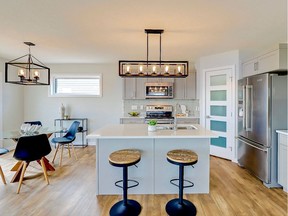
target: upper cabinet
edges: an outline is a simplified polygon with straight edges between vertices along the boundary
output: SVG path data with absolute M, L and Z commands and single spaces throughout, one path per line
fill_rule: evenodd
M 196 74 L 195 72 L 191 72 L 187 77 L 188 78 L 175 78 L 174 87 L 174 98 L 177 99 L 196 99 Z
M 188 77 L 184 79 L 186 80 L 185 87 L 185 99 L 196 99 L 196 72 L 191 72 Z
M 145 99 L 145 84 L 146 82 L 150 83 L 157 82 L 170 82 L 174 83 L 174 99 L 196 99 L 196 74 L 195 72 L 191 72 L 186 78 L 123 78 L 123 99 Z
M 253 75 L 272 71 L 281 70 L 287 70 L 287 44 L 278 44 L 280 45 L 276 48 L 262 55 L 256 57 L 247 61 L 243 62 L 242 66 L 243 76 L 243 77 L 247 77 Z
M 145 99 L 145 83 L 147 82 L 147 78 L 124 78 L 123 81 L 123 99 Z

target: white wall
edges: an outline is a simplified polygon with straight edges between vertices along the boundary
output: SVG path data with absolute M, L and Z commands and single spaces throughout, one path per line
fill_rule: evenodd
M 0 59 L 0 66 L 1 64 L 0 73 L 1 78 L 0 81 L 0 91 L 1 89 L 0 96 L 0 121 L 2 125 L 0 129 L 1 133 L 4 131 L 14 130 L 17 128 L 19 128 L 22 123 L 24 118 L 24 114 L 23 105 L 24 99 L 23 86 L 16 85 L 14 84 L 10 84 L 4 83 L 5 81 L 4 77 L 5 71 L 5 61 L 4 59 Z M 10 148 L 10 146 L 14 146 L 15 144 L 13 141 L 9 140 L 4 140 L 3 143 L 5 148 Z
M 51 75 L 56 74 L 89 75 L 98 74 L 102 74 L 102 82 L 103 86 L 102 91 L 102 97 L 99 98 L 95 97 L 57 97 L 48 97 L 48 86 L 26 86 L 24 90 L 25 95 L 24 106 L 24 111 L 25 121 L 34 120 L 40 120 L 45 125 L 49 126 L 54 124 L 54 119 L 60 117 L 59 110 L 62 102 L 67 109 L 70 110 L 70 114 L 71 118 L 75 117 L 84 118 L 88 118 L 89 130 L 91 132 L 106 124 L 119 123 L 119 119 L 122 115 L 123 111 L 122 100 L 122 78 L 118 76 L 118 62 L 114 64 L 53 64 L 47 65 L 51 71 Z

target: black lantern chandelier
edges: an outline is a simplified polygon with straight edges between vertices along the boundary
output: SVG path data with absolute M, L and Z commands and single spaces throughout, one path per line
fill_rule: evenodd
M 29 54 L 27 54 L 18 58 L 5 63 L 5 81 L 6 83 L 10 83 L 24 85 L 50 85 L 50 69 L 41 62 L 31 54 L 30 49 L 31 46 L 35 46 L 35 44 L 31 42 L 25 42 L 23 43 L 29 46 Z M 28 56 L 28 61 L 27 59 Z
M 147 60 L 134 61 L 126 60 L 119 60 L 119 76 L 124 77 L 173 77 L 184 78 L 188 76 L 188 61 L 162 61 L 161 56 L 161 36 L 164 31 L 163 29 L 145 29 L 145 33 L 147 34 Z M 149 34 L 159 34 L 160 42 L 160 54 L 159 61 L 149 61 Z

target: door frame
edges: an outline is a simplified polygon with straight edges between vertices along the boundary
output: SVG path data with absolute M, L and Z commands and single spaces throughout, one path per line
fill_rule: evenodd
M 206 110 L 206 76 L 207 72 L 211 72 L 216 70 L 220 70 L 231 69 L 231 75 L 230 79 L 231 83 L 230 82 L 231 88 L 231 114 L 230 112 L 231 118 L 231 123 L 233 126 L 231 132 L 231 149 L 231 159 L 233 162 L 237 162 L 236 134 L 236 109 L 237 97 L 236 92 L 237 88 L 236 71 L 236 66 L 235 64 L 233 65 L 229 65 L 218 67 L 209 68 L 203 69 L 203 85 L 204 83 L 203 89 L 203 93 L 202 95 L 204 96 L 202 105 L 203 103 L 204 107 L 200 110 L 203 110 L 202 121 L 201 120 L 202 124 L 206 127 L 206 115 L 207 117 Z

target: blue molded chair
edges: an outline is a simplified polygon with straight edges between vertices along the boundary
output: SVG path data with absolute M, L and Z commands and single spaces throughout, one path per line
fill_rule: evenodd
M 51 152 L 51 147 L 48 138 L 46 134 L 39 134 L 41 135 L 30 136 L 26 136 L 20 137 L 15 149 L 13 157 L 18 160 L 22 161 L 21 166 L 22 166 L 22 170 L 21 174 L 17 191 L 17 195 L 20 191 L 26 169 L 30 162 L 40 160 L 43 171 L 47 184 L 49 184 L 44 158 L 47 155 Z
M 76 121 L 74 121 L 68 130 L 66 134 L 62 137 L 57 137 L 52 139 L 51 141 L 56 144 L 58 144 L 52 161 L 53 164 L 58 151 L 60 145 L 62 145 L 60 158 L 60 162 L 59 166 L 61 167 L 62 163 L 62 161 L 64 145 L 67 145 L 69 156 L 70 157 L 71 157 L 70 150 L 70 146 L 69 146 L 71 143 L 73 153 L 75 157 L 76 160 L 78 160 L 76 153 L 74 149 L 73 141 L 75 140 L 77 131 L 80 124 L 80 122 Z
M 41 125 L 42 127 L 42 125 L 41 121 L 27 121 L 23 123 L 27 124 L 36 125 Z
M 0 175 L 4 184 L 6 184 L 5 176 L 4 175 L 3 171 L 1 167 L 1 164 L 0 167 Z M 4 148 L 0 148 L 0 155 L 1 155 L 5 154 L 9 152 L 9 150 Z

